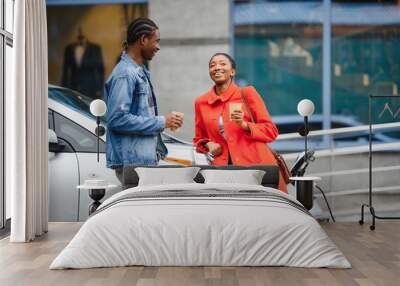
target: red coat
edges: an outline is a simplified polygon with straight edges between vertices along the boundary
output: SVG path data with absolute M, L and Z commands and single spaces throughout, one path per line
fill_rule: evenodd
M 265 144 L 275 140 L 278 135 L 278 130 L 272 120 L 261 97 L 257 92 L 254 87 L 250 86 L 242 89 L 254 118 L 256 123 L 252 123 L 241 96 L 240 89 L 235 83 L 232 83 L 227 90 L 218 96 L 215 92 L 214 87 L 209 91 L 196 99 L 195 104 L 195 136 L 192 142 L 195 144 L 197 152 L 204 153 L 208 153 L 208 148 L 204 145 L 210 141 L 216 142 L 222 146 L 222 154 L 214 158 L 213 165 L 228 165 L 228 155 L 230 154 L 233 165 L 241 165 L 245 166 L 263 164 L 276 164 L 276 160 Z M 250 132 L 246 131 L 236 123 L 230 120 L 229 105 L 230 102 L 242 103 L 242 110 L 244 114 L 244 120 L 248 122 Z M 226 139 L 219 133 L 218 118 L 222 112 L 224 131 Z M 279 185 L 279 189 L 286 192 L 286 186 L 281 177 Z

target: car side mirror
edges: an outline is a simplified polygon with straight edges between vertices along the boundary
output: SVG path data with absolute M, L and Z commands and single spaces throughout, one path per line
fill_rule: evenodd
M 49 148 L 49 152 L 56 153 L 62 151 L 65 147 L 65 145 L 59 142 L 58 143 L 58 138 L 56 134 L 53 129 L 48 129 L 48 136 Z
M 48 129 L 48 140 L 49 144 L 52 143 L 56 144 L 58 143 L 58 139 L 56 133 L 55 134 L 54 130 L 50 129 Z

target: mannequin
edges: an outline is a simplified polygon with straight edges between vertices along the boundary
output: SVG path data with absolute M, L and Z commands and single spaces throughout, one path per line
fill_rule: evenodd
M 102 56 L 101 47 L 97 44 L 90 42 L 80 26 L 77 32 L 77 38 L 76 42 L 67 45 L 64 52 L 64 60 L 61 84 L 63 86 L 80 92 L 85 95 L 94 99 L 102 98 L 102 94 L 104 81 L 104 68 Z
M 75 54 L 74 52 L 75 57 L 75 61 L 78 67 L 80 67 L 82 62 L 82 59 L 86 49 L 88 41 L 86 36 L 82 33 L 82 29 L 80 27 L 78 30 L 77 44 L 75 47 Z

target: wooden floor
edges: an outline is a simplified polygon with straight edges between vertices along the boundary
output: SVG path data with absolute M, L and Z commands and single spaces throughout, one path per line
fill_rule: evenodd
M 400 285 L 400 222 L 387 222 L 379 221 L 375 231 L 370 231 L 367 225 L 361 226 L 356 223 L 323 224 L 323 227 L 349 260 L 354 268 L 348 270 L 328 269 L 311 269 L 280 267 L 131 267 L 76 270 L 48 270 L 49 265 L 54 258 L 59 253 L 80 227 L 80 223 L 50 223 L 49 233 L 42 238 L 27 244 L 10 244 L 7 237 L 0 241 L 0 286 L 35 285 L 66 285 L 70 286 L 81 285 L 138 285 L 142 286 L 165 285 L 169 286 L 188 285 L 225 285 L 229 286 L 240 285 L 252 286 L 271 285 L 364 285 L 380 285 L 385 286 Z

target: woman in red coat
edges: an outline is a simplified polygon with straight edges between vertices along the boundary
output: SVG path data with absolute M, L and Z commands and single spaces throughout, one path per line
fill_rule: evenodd
M 234 60 L 229 55 L 222 53 L 217 53 L 209 60 L 209 74 L 215 85 L 206 93 L 197 98 L 195 102 L 195 136 L 192 142 L 195 144 L 197 152 L 212 154 L 213 160 L 212 165 L 244 165 L 277 164 L 275 157 L 265 144 L 275 140 L 278 135 L 278 131 L 269 114 L 261 97 L 252 86 L 241 88 L 235 84 L 233 78 L 235 74 L 236 65 Z M 241 95 L 241 91 L 246 98 L 255 122 L 253 123 L 250 116 L 247 111 Z M 279 189 L 284 192 L 287 192 L 286 184 L 280 174 Z M 229 109 L 236 109 L 231 114 Z M 239 109 L 237 104 L 241 105 L 241 110 Z M 236 106 L 231 104 L 236 102 Z

